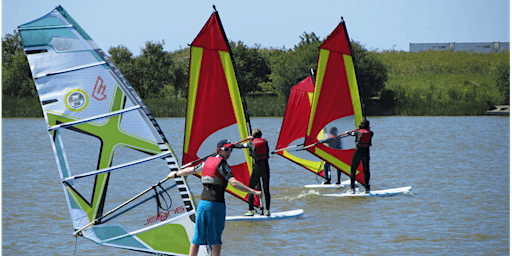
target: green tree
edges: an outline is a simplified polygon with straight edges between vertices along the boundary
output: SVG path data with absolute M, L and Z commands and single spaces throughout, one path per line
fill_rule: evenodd
M 495 78 L 496 86 L 500 92 L 503 96 L 504 100 L 503 100 L 505 104 L 510 104 L 510 64 L 506 62 L 502 62 L 497 66 L 495 74 Z
M 274 52 L 271 58 L 272 72 L 271 76 L 272 82 L 276 89 L 280 97 L 286 98 L 289 96 L 290 88 L 310 74 L 310 69 L 316 69 L 319 51 L 319 49 L 321 42 L 317 36 L 313 32 L 309 34 L 305 32 L 300 37 L 302 41 L 291 50 L 278 52 Z
M 251 92 L 262 91 L 262 87 L 258 86 L 268 82 L 271 71 L 267 61 L 261 56 L 259 51 L 260 47 L 258 45 L 253 48 L 248 48 L 241 40 L 236 43 L 231 41 L 230 46 L 233 56 L 238 74 L 240 91 L 244 94 Z
M 355 59 L 355 63 L 357 70 L 358 83 L 360 88 L 360 93 L 364 103 L 366 104 L 370 102 L 371 97 L 379 96 L 379 94 L 385 86 L 385 84 L 388 78 L 388 71 L 386 66 L 378 57 L 374 52 L 370 52 L 366 49 L 358 42 L 352 41 L 351 44 L 353 53 L 352 54 Z
M 141 55 L 134 59 L 134 63 L 132 71 L 133 78 L 130 82 L 132 85 L 143 99 L 150 97 L 162 97 L 161 92 L 163 92 L 171 79 L 169 69 L 172 65 L 172 58 L 168 58 L 163 50 L 164 41 L 155 43 L 150 41 L 146 43 L 146 47 L 141 50 Z
M 181 49 L 167 55 L 171 60 L 173 64 L 169 70 L 171 78 L 171 84 L 173 88 L 168 88 L 173 90 L 169 95 L 174 95 L 176 99 L 180 95 L 184 97 L 188 97 L 188 90 L 187 92 L 189 70 L 190 56 L 190 48 L 184 48 L 186 49 Z
M 2 40 L 2 94 L 6 96 L 18 98 L 36 97 L 37 95 L 26 55 L 24 53 L 19 35 L 15 30 L 13 35 L 7 34 Z
M 134 60 L 132 52 L 126 47 L 122 45 L 115 47 L 110 47 L 108 51 L 111 59 L 117 67 L 133 87 L 133 83 L 136 79 L 136 74 L 138 74 L 134 71 L 135 67 L 134 64 Z

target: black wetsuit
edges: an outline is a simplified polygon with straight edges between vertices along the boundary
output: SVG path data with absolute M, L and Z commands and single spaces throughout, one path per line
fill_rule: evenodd
M 359 163 L 362 163 L 364 177 L 365 188 L 368 192 L 370 189 L 370 164 L 369 166 L 370 159 L 370 155 L 371 137 L 373 137 L 373 132 L 370 131 L 370 139 L 368 143 L 361 143 L 361 133 L 359 129 L 349 133 L 350 135 L 355 136 L 356 148 L 352 159 L 351 166 L 351 189 L 355 189 L 355 178 L 357 170 Z
M 250 178 L 249 183 L 249 188 L 255 189 L 258 185 L 261 177 L 262 183 L 262 190 L 265 196 L 265 206 L 268 211 L 270 208 L 271 198 L 269 188 L 269 182 L 270 178 L 269 169 L 269 164 L 268 160 L 269 156 L 268 154 L 269 150 L 268 142 L 266 142 L 266 153 L 263 157 L 257 154 L 256 149 L 254 143 L 251 141 L 242 145 L 237 145 L 234 147 L 241 148 L 250 148 L 249 154 L 253 157 L 253 171 Z M 254 196 L 249 195 L 249 210 L 254 210 Z M 260 159 L 264 157 L 266 159 Z

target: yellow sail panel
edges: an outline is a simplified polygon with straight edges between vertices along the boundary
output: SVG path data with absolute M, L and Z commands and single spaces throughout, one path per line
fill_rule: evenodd
M 314 136 L 312 135 L 311 134 L 311 128 L 315 119 L 315 115 L 317 111 L 316 109 L 318 105 L 318 103 L 320 92 L 322 88 L 325 71 L 329 57 L 329 51 L 321 49 L 320 50 L 318 64 L 316 80 L 315 85 L 315 90 L 313 98 L 313 103 L 311 109 L 310 117 L 308 125 L 308 127 L 306 135 L 309 136 Z
M 201 48 L 191 46 L 191 54 L 189 76 L 189 90 L 187 112 L 187 116 L 194 117 L 194 107 L 196 103 L 197 89 L 199 81 L 199 77 L 202 57 L 203 49 Z M 183 149 L 184 153 L 188 152 L 192 123 L 193 118 L 187 118 L 186 121 L 185 137 Z
M 343 59 L 344 57 L 346 71 L 348 84 L 349 85 L 352 102 L 352 106 L 353 104 L 355 118 L 354 119 L 356 127 L 358 126 L 360 122 L 363 118 L 360 98 L 357 80 L 354 66 L 352 57 L 349 55 L 343 55 Z

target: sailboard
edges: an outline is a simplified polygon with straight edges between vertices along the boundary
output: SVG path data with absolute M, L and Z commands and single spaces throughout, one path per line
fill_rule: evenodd
M 67 204 L 75 233 L 98 244 L 135 251 L 163 255 L 188 255 L 194 231 L 195 208 L 190 190 L 185 180 L 180 177 L 158 181 L 172 170 L 179 170 L 178 160 L 157 122 L 131 85 L 108 57 L 62 6 L 58 6 L 48 14 L 18 27 L 22 44 L 29 63 L 42 108 Z
M 215 9 L 207 22 L 191 44 L 189 75 L 189 86 L 183 152 L 183 164 L 192 163 L 207 156 L 215 152 L 217 142 L 223 139 L 228 139 L 231 143 L 236 143 L 246 139 L 250 131 L 250 121 L 246 111 L 246 105 L 241 95 L 237 79 L 236 71 L 228 41 L 218 13 Z M 247 186 L 252 172 L 252 160 L 247 149 L 233 151 L 228 161 L 235 178 Z M 229 185 L 225 190 L 240 199 L 248 202 L 249 194 L 238 190 Z M 261 208 L 259 198 L 255 197 L 254 204 L 257 208 Z
M 354 193 L 355 194 L 344 193 L 340 193 L 322 194 L 322 196 L 335 197 L 384 197 L 395 196 L 401 194 L 406 194 L 411 192 L 412 186 L 407 186 L 405 187 L 396 188 L 381 190 L 377 190 L 373 191 L 373 190 L 369 193 L 368 194 L 364 193 L 364 190 L 359 191 L 359 190 Z
M 328 137 L 326 132 L 335 129 L 338 133 L 330 135 L 340 136 L 346 131 L 354 130 L 363 118 L 363 110 L 356 73 L 350 42 L 344 21 L 343 20 L 325 40 L 320 48 L 314 92 L 309 121 L 307 125 L 304 147 L 310 152 L 339 169 L 349 177 L 351 172 L 351 161 L 356 148 L 352 137 L 338 137 L 343 149 L 332 148 L 320 142 Z M 356 181 L 364 185 L 364 177 L 361 166 L 357 166 Z
M 272 213 L 268 216 L 256 214 L 253 216 L 228 216 L 226 217 L 226 221 L 231 221 L 229 222 L 236 221 L 271 221 L 289 219 L 294 218 L 298 218 L 303 217 L 304 213 L 303 209 L 296 209 L 298 210 L 293 210 L 280 212 Z
M 306 188 L 343 188 L 347 186 L 350 186 L 350 179 L 342 182 L 339 183 L 341 184 L 310 184 L 303 186 Z

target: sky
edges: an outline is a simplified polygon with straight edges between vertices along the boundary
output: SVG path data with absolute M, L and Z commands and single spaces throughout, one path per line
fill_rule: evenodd
M 254 1 L 232 0 L 179 0 L 58 0 L 2 0 L 2 37 L 13 32 L 20 25 L 42 17 L 60 4 L 93 39 L 104 50 L 121 45 L 125 46 L 137 57 L 147 41 L 164 42 L 164 50 L 173 51 L 184 48 L 193 41 L 213 11 L 212 4 L 216 5 L 228 39 L 241 42 L 250 47 L 255 46 L 290 49 L 299 43 L 301 34 L 313 32 L 322 40 L 333 31 L 343 15 L 350 38 L 361 43 L 366 49 L 380 51 L 386 50 L 409 51 L 409 43 L 489 42 L 510 42 L 510 0 L 504 0 L 371 0 L 260 0 Z

